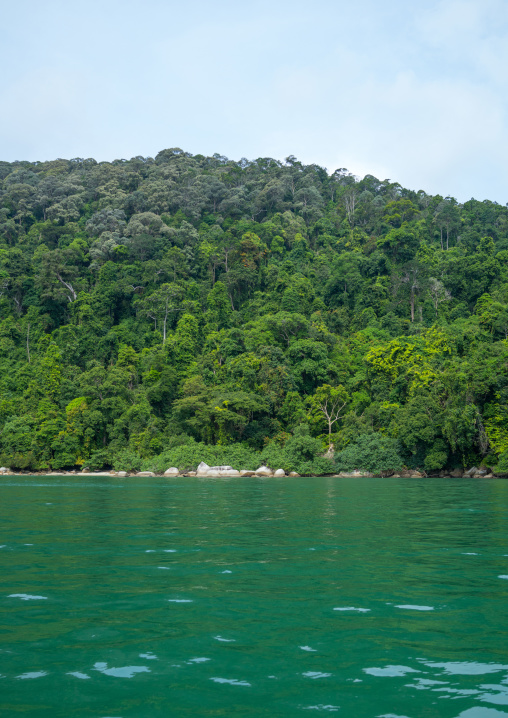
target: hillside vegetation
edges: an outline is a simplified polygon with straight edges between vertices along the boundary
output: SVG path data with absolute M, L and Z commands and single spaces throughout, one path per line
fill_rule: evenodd
M 238 162 L 168 149 L 154 157 L 99 163 L 92 159 L 0 163 L 0 463 L 20 469 L 72 468 L 76 466 L 161 469 L 174 464 L 190 469 L 201 460 L 256 469 L 262 459 L 292 470 L 326 471 L 330 460 L 318 458 L 332 441 L 336 451 L 354 465 L 355 449 L 390 455 L 394 463 L 431 472 L 480 463 L 508 467 L 508 208 L 493 202 L 471 200 L 462 204 L 450 197 L 433 196 L 368 175 L 360 181 L 342 168 L 329 175 L 325 169 L 288 158 L 283 163 L 269 158 Z

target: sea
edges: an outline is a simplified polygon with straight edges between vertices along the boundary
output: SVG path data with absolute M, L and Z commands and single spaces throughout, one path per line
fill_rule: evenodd
M 308 717 L 333 714 L 353 718 L 508 718 L 508 481 L 501 479 L 186 478 L 78 476 L 5 476 L 0 479 L 0 716 L 27 718 L 133 718 Z

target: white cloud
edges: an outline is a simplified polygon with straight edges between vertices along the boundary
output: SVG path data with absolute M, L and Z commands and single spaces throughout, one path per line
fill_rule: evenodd
M 421 36 L 421 40 L 436 51 L 453 72 L 465 77 L 473 74 L 484 83 L 492 83 L 505 88 L 508 81 L 506 70 L 508 59 L 508 6 L 504 0 L 442 0 L 434 9 L 419 13 L 417 23 Z

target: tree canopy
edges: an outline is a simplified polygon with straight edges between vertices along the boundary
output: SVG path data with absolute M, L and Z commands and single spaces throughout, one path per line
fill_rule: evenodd
M 434 196 L 368 175 L 360 180 L 342 168 L 331 173 L 316 165 L 305 165 L 294 158 L 232 161 L 218 154 L 208 157 L 172 147 L 150 157 L 99 163 L 92 159 L 0 163 L 0 463 L 20 469 L 155 465 L 170 446 L 209 447 L 209 451 L 245 452 L 296 467 L 295 457 L 309 462 L 333 443 L 347 465 L 370 453 L 432 472 L 476 463 L 508 465 L 508 208 L 495 202 L 471 200 L 461 204 L 451 197 Z

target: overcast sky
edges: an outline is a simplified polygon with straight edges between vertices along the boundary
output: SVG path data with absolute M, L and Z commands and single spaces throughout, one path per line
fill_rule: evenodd
M 12 161 L 81 157 L 103 160 L 155 155 L 161 149 L 178 146 L 194 154 L 222 154 L 234 159 L 296 155 L 301 161 L 320 164 L 330 171 L 343 166 L 359 176 L 369 173 L 413 189 L 454 196 L 460 200 L 488 198 L 504 204 L 508 201 L 508 0 L 383 0 L 249 0 L 178 0 L 1 0 L 2 18 L 0 108 L 0 159 Z

